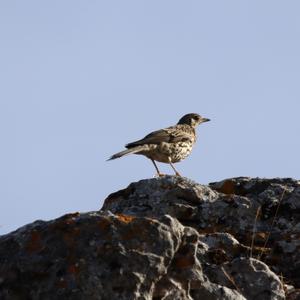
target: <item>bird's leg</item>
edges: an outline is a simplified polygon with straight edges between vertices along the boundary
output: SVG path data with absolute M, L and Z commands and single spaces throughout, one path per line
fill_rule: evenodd
M 172 163 L 170 157 L 169 159 L 169 163 L 172 168 L 174 171 L 176 175 L 177 176 L 178 176 L 182 177 L 178 171 L 177 171 Z
M 157 174 L 160 178 L 161 177 L 165 175 L 161 173 L 160 172 L 154 160 L 152 158 L 151 160 L 154 165 L 157 172 Z

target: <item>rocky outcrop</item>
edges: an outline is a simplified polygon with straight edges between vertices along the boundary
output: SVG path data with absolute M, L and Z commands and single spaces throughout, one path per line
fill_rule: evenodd
M 69 214 L 49 222 L 37 221 L 9 234 L 0 237 L 0 299 L 128 299 L 274 299 L 300 299 L 300 182 L 290 179 L 265 179 L 235 178 L 212 184 L 208 186 L 200 185 L 185 178 L 166 176 L 132 183 L 125 189 L 110 195 L 105 201 L 101 211 L 79 214 Z

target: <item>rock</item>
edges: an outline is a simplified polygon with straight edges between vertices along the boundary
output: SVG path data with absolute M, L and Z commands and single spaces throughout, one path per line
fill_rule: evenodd
M 204 186 L 183 178 L 169 176 L 162 178 L 144 180 L 131 184 L 125 189 L 110 195 L 106 200 L 102 209 L 117 213 L 153 217 L 168 214 L 178 220 L 185 226 L 190 226 L 196 229 L 198 233 L 206 235 L 211 241 L 212 237 L 224 244 L 224 234 L 231 235 L 239 244 L 233 243 L 233 250 L 229 251 L 222 245 L 212 252 L 218 252 L 219 257 L 223 251 L 229 259 L 241 255 L 248 257 L 260 258 L 278 274 L 282 274 L 284 278 L 288 278 L 294 286 L 300 287 L 300 206 L 300 182 L 289 178 L 262 179 L 241 177 L 230 179 Z M 255 230 L 253 248 L 251 244 L 255 225 Z M 216 234 L 223 233 L 216 239 Z M 260 216 L 255 218 L 258 211 Z M 278 207 L 277 215 L 274 219 Z
M 113 299 L 155 299 L 173 300 L 206 299 L 295 299 L 299 296 L 300 280 L 299 240 L 300 234 L 299 210 L 300 196 L 300 183 L 292 179 L 233 178 L 206 186 L 198 184 L 185 178 L 166 176 L 165 177 L 145 180 L 130 184 L 127 188 L 108 196 L 99 212 L 69 214 L 48 222 L 36 221 L 0 238 L 0 299 L 8 300 L 29 299 Z
M 100 212 L 82 214 L 71 214 L 50 222 L 38 221 L 11 234 L 1 237 L 1 246 L 0 251 L 1 263 L 0 276 L 1 280 L 0 293 L 0 299 L 130 299 L 134 296 L 140 299 L 151 299 L 156 282 L 165 274 L 185 235 L 183 226 L 176 220 L 166 216 L 158 220 L 142 218 L 132 218 L 120 215 L 113 216 Z

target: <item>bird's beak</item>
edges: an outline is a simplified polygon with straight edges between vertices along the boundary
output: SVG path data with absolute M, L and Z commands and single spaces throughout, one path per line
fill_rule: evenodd
M 207 122 L 211 120 L 207 118 L 202 118 L 202 122 Z

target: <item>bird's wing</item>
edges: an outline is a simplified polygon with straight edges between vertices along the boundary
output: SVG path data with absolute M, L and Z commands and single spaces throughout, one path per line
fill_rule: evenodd
M 171 143 L 175 142 L 179 142 L 188 141 L 191 139 L 191 135 L 188 133 L 181 130 L 177 130 L 179 129 L 174 127 L 170 127 L 168 128 L 155 131 L 149 134 L 142 139 L 128 144 L 124 147 L 129 148 L 146 144 L 159 144 L 163 142 Z

